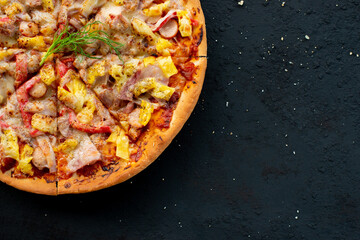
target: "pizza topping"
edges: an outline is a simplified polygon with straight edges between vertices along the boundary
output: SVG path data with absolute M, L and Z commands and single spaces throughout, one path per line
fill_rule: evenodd
M 64 140 L 66 141 L 60 144 L 60 145 L 55 148 L 54 147 L 54 152 L 60 152 L 69 153 L 74 150 L 75 150 L 78 145 L 78 141 L 75 139 L 69 138 L 71 139 Z
M 46 132 L 54 135 L 55 133 L 56 135 L 57 127 L 57 123 L 55 119 L 49 116 L 36 113 L 32 117 L 31 124 L 33 128 L 43 132 Z
M 156 60 L 156 57 L 152 56 L 150 56 L 145 58 L 144 57 L 143 62 L 145 67 L 148 67 L 146 66 L 151 65 L 155 64 Z
M 172 19 L 177 17 L 177 11 L 173 10 L 170 10 L 165 16 L 158 20 L 158 22 L 152 27 L 152 31 L 155 32 L 159 31 L 168 21 Z
M 93 133 L 91 134 L 98 133 L 111 133 L 111 128 L 108 126 L 98 125 L 100 126 L 94 126 L 82 123 L 78 120 L 74 112 L 70 110 L 69 113 L 69 122 L 72 127 L 80 131 L 88 133 Z
M 52 173 L 56 172 L 56 160 L 52 145 L 49 137 L 47 136 L 38 136 L 37 139 L 38 144 L 44 156 L 45 162 L 38 163 L 37 167 L 41 170 L 44 168 L 48 168 L 51 174 Z M 34 160 L 36 160 L 35 157 Z
M 55 71 L 53 65 L 51 64 L 47 64 L 43 66 L 40 71 L 40 75 L 42 82 L 43 82 L 47 85 L 51 85 L 55 80 L 56 79 L 55 75 Z
M 166 77 L 169 78 L 174 75 L 178 73 L 178 71 L 172 60 L 173 59 L 169 56 L 170 57 L 158 57 L 157 59 L 157 63 L 158 61 L 159 65 L 163 72 Z
M 124 70 L 123 66 L 122 66 L 115 64 L 116 65 L 112 65 L 109 71 L 109 74 L 115 79 L 117 88 L 120 90 L 124 83 L 126 82 L 127 78 L 126 74 L 124 74 Z
M 171 19 L 162 27 L 159 30 L 160 35 L 165 38 L 169 39 L 175 37 L 177 34 L 179 29 L 177 21 L 173 19 Z
M 37 24 L 33 22 L 29 22 L 23 21 L 20 24 L 19 29 L 20 33 L 25 36 L 28 37 L 32 37 L 36 36 L 39 32 L 39 28 Z
M 64 79 L 70 79 L 70 81 L 65 85 L 68 90 L 67 90 L 63 87 L 59 86 L 58 89 L 58 96 L 59 100 L 64 102 L 66 106 L 70 108 L 75 110 L 76 112 L 80 112 L 85 102 L 86 98 L 86 89 L 85 85 L 73 71 L 68 71 L 68 72 L 64 77 Z
M 40 82 L 41 81 L 39 77 L 34 77 L 28 81 L 21 86 L 16 92 L 17 98 L 24 123 L 25 127 L 30 128 L 31 128 L 31 120 L 32 114 L 29 113 L 25 111 L 25 105 L 28 103 L 29 99 L 28 93 L 34 85 Z
M 107 45 L 117 54 L 120 60 L 120 49 L 123 45 L 111 39 L 109 35 L 105 32 L 97 28 L 97 25 L 101 24 L 101 22 L 96 21 L 86 24 L 81 30 L 71 33 L 69 31 L 69 26 L 65 26 L 63 30 L 55 37 L 53 43 L 47 51 L 40 64 L 41 66 L 51 54 L 57 53 L 63 51 L 69 51 L 74 52 L 77 56 L 78 54 L 91 58 L 99 59 L 91 55 L 85 51 L 84 47 L 87 45 L 93 44 L 98 41 L 99 41 Z M 92 1 L 94 0 L 87 0 Z
M 60 61 L 58 58 L 56 61 L 56 73 L 58 74 L 60 78 L 64 77 L 67 72 L 72 68 L 72 64 L 74 61 L 74 59 L 72 58 L 68 58 Z M 52 54 L 47 57 L 47 54 L 45 54 L 42 61 L 47 61 L 43 59 L 45 58 L 50 58 L 48 57 L 53 56 Z M 40 64 L 41 66 L 41 63 Z
M 173 45 L 167 40 L 162 38 L 159 38 L 156 44 L 156 50 L 163 55 L 168 56 L 170 55 L 169 50 Z
M 157 82 L 156 81 L 155 86 L 151 92 L 150 93 L 153 97 L 164 100 L 169 101 L 171 97 L 175 91 L 175 88 L 172 88 Z
M 116 156 L 122 159 L 126 160 L 130 160 L 129 149 L 129 140 L 127 136 L 125 134 L 124 130 L 117 126 L 116 127 L 115 129 L 110 136 L 106 141 L 107 142 L 113 143 L 116 144 Z
M 85 0 L 82 5 L 82 7 L 80 11 L 83 16 L 87 17 L 96 9 L 102 6 L 106 1 L 104 0 Z
M 25 0 L 25 5 L 31 7 L 36 7 L 41 6 L 42 1 L 40 0 Z
M 182 37 L 190 37 L 192 34 L 192 28 L 191 21 L 188 15 L 188 12 L 186 11 L 179 11 L 178 10 L 177 15 L 179 19 L 179 30 L 180 32 Z
M 163 12 L 163 11 L 167 10 L 168 7 L 170 3 L 170 1 L 169 0 L 163 3 L 159 4 L 158 4 L 149 8 L 150 9 L 144 9 L 143 11 L 146 16 L 152 17 L 157 16 L 161 16 Z
M 46 167 L 47 163 L 45 156 L 41 148 L 40 147 L 36 147 L 34 150 L 32 157 L 32 162 L 36 168 L 40 169 L 38 170 L 42 170 Z
M 56 19 L 52 13 L 40 11 L 39 10 L 35 10 L 31 12 L 32 20 L 32 21 L 36 23 L 40 28 L 40 33 L 44 35 L 45 36 L 52 36 L 55 32 L 57 29 L 57 24 Z
M 6 102 L 8 96 L 12 94 L 15 91 L 14 86 L 14 79 L 10 76 L 6 74 L 0 77 L 0 105 Z
M 43 82 L 39 82 L 37 83 L 31 88 L 29 92 L 30 96 L 34 97 L 35 98 L 39 98 L 43 97 L 46 93 L 47 92 L 47 88 L 45 84 Z
M 131 128 L 140 129 L 145 126 L 140 122 L 140 113 L 141 109 L 139 108 L 135 108 L 128 116 L 128 122 L 131 127 Z M 125 123 L 121 124 L 124 125 L 124 124 Z M 130 130 L 129 128 L 128 132 Z
M 54 5 L 53 0 L 42 0 L 42 3 L 44 10 L 50 12 L 54 10 Z M 32 1 L 34 0 L 30 0 Z
M 146 126 L 150 120 L 151 118 L 151 116 L 154 110 L 154 107 L 148 102 L 143 100 L 141 101 L 140 114 L 140 123 L 144 126 Z
M 33 158 L 32 155 L 34 151 L 34 149 L 27 144 L 23 147 L 23 148 L 20 156 L 18 168 L 21 172 L 32 176 L 34 173 L 32 169 L 32 166 L 30 162 L 31 162 Z
M 96 78 L 104 76 L 106 73 L 105 65 L 105 61 L 100 61 L 91 66 L 88 70 L 87 75 L 87 83 L 92 84 L 95 82 Z
M 120 92 L 120 99 L 123 100 L 131 101 L 133 98 L 133 94 L 131 90 L 131 88 L 140 80 L 139 76 L 140 78 L 141 71 L 139 70 L 125 83 Z
M 147 78 L 143 79 L 135 84 L 133 92 L 135 96 L 136 97 L 140 96 L 140 95 L 149 91 L 150 90 L 154 89 L 156 84 L 155 83 L 155 78 Z
M 26 54 L 19 54 L 17 55 L 16 56 L 16 61 L 15 78 L 16 76 L 15 83 L 15 87 L 17 87 L 27 80 L 28 70 L 28 65 L 27 67 L 28 62 L 28 58 Z
M 5 35 L 6 36 L 10 37 L 14 37 L 16 34 L 18 30 L 17 26 L 16 28 L 15 20 L 7 17 L 3 18 L 0 18 L 0 33 Z
M 24 48 L 37 50 L 42 51 L 46 50 L 46 44 L 43 36 L 37 36 L 35 37 L 22 37 L 18 38 L 18 43 L 20 47 Z
M 30 101 L 25 104 L 24 109 L 25 112 L 42 114 L 43 115 L 47 115 L 52 117 L 56 117 L 56 113 L 57 109 L 56 102 L 54 99 L 48 99 L 44 98 L 46 99 L 36 100 Z
M 148 25 L 144 22 L 137 18 L 134 18 L 131 23 L 133 27 L 136 32 L 137 33 L 145 37 L 146 37 L 149 42 L 156 42 L 156 41 L 158 38 L 158 36 L 156 36 Z
M 28 58 L 28 62 L 27 66 L 28 70 L 28 73 L 37 73 L 39 71 L 40 67 L 39 63 L 40 63 L 42 55 L 43 54 L 38 51 L 34 50 L 31 50 L 27 52 Z
M 15 54 L 18 54 L 24 51 L 20 49 L 3 49 L 1 50 L 0 51 L 0 61 L 4 61 L 5 60 L 7 61 L 12 58 Z
M 17 2 L 10 4 L 6 7 L 4 11 L 6 15 L 10 18 L 13 18 L 15 15 L 20 13 L 24 11 L 24 6 L 21 4 Z
M 172 88 L 158 82 L 157 82 L 155 78 L 145 78 L 135 84 L 133 92 L 135 96 L 135 97 L 139 97 L 142 94 L 148 92 L 154 97 L 160 99 L 164 99 L 162 100 L 170 101 L 169 100 L 174 92 L 175 92 L 175 88 Z
M 92 99 L 88 99 L 85 103 L 85 107 L 77 114 L 77 119 L 81 122 L 79 123 L 88 124 L 92 121 L 93 118 L 93 115 L 96 109 L 95 105 Z
M 69 159 L 67 166 L 69 173 L 72 173 L 85 166 L 90 165 L 101 159 L 101 155 L 100 153 L 87 135 L 82 134 L 79 143 L 77 147 L 74 151 L 71 152 L 71 159 Z
M 5 157 L 11 158 L 17 160 L 19 160 L 20 156 L 19 155 L 19 150 L 18 139 L 16 134 L 14 130 L 10 129 L 6 130 L 3 130 L 3 134 L 1 134 L 0 141 L 4 151 Z

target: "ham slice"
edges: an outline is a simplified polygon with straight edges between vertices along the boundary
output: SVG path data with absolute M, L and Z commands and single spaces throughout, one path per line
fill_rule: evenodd
M 56 161 L 55 154 L 52 147 L 50 140 L 48 136 L 38 136 L 37 139 L 38 144 L 46 161 L 43 161 L 39 163 L 39 169 L 46 168 L 48 168 L 50 173 L 55 173 L 56 171 Z
M 130 101 L 133 99 L 133 94 L 131 90 L 134 85 L 140 80 L 141 71 L 139 70 L 125 83 L 120 92 L 120 96 L 119 96 L 121 100 L 125 100 Z
M 73 158 L 68 162 L 67 167 L 69 169 L 69 173 L 72 173 L 76 171 L 85 166 L 90 165 L 96 162 L 101 159 L 101 155 L 94 144 L 92 142 L 88 135 L 84 134 L 78 133 L 82 135 L 81 140 L 78 147 L 77 148 L 73 153 Z
M 172 19 L 177 17 L 177 12 L 174 10 L 170 10 L 163 18 L 159 19 L 157 23 L 152 27 L 152 31 L 155 32 L 159 31 L 168 21 Z

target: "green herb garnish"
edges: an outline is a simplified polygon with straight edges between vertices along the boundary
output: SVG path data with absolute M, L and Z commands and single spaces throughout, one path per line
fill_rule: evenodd
M 69 33 L 69 28 L 67 25 L 57 36 L 56 34 L 52 44 L 48 50 L 40 63 L 40 66 L 43 65 L 47 58 L 52 54 L 64 51 L 69 51 L 94 59 L 101 59 L 98 57 L 92 56 L 84 51 L 83 46 L 94 43 L 98 40 L 106 44 L 112 48 L 118 56 L 122 62 L 119 49 L 124 45 L 111 39 L 109 35 L 105 31 L 101 30 L 95 30 L 91 28 L 95 24 L 104 24 L 98 21 L 95 21 L 87 24 L 78 31 L 73 33 Z

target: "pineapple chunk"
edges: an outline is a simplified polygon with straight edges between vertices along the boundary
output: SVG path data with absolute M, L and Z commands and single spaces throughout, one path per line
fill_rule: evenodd
M 94 115 L 93 115 L 96 109 L 94 102 L 92 99 L 90 99 L 86 101 L 85 106 L 77 115 L 77 118 L 81 123 L 88 124 L 92 121 Z
M 143 100 L 141 101 L 140 112 L 140 123 L 144 126 L 146 126 L 149 122 L 151 118 L 151 116 L 154 110 L 153 106 L 148 102 Z
M 78 145 L 78 141 L 75 139 L 67 139 L 67 140 L 56 147 L 54 148 L 54 152 L 60 152 L 69 153 L 75 149 L 76 149 L 77 145 Z
M 170 1 L 169 0 L 161 4 L 158 4 L 149 8 L 150 9 L 144 9 L 143 11 L 146 16 L 152 17 L 157 16 L 161 16 L 164 10 L 165 11 L 167 9 L 170 3 Z
M 46 59 L 45 62 L 45 63 L 50 62 L 52 62 L 54 58 L 54 54 L 49 55 Z M 42 58 L 45 57 L 46 53 L 47 52 L 43 52 L 42 54 Z
M 2 132 L 4 132 L 1 136 L 0 141 L 2 146 L 3 146 L 5 157 L 8 157 L 19 161 L 19 150 L 18 139 L 16 134 L 14 130 L 10 129 L 9 130 L 5 130 Z
M 156 60 L 157 59 L 153 56 L 148 56 L 150 57 L 147 57 L 143 59 L 144 65 L 146 68 L 148 65 L 152 65 L 155 64 Z
M 124 0 L 113 0 L 114 3 L 120 6 L 124 4 Z
M 163 38 L 159 38 L 159 40 L 157 42 L 156 46 L 156 50 L 163 55 L 168 56 L 170 55 L 170 51 L 169 53 L 168 48 L 171 48 L 173 45 L 167 40 Z
M 31 124 L 33 128 L 43 132 L 46 132 L 51 134 L 55 134 L 57 130 L 57 121 L 53 118 L 49 116 L 36 113 L 32 117 Z
M 9 50 L 1 50 L 0 53 L 0 61 L 4 60 L 6 57 L 10 56 L 9 52 L 7 51 Z
M 55 80 L 56 79 L 55 74 L 54 67 L 50 64 L 46 64 L 45 66 L 41 68 L 40 73 L 41 80 L 47 85 L 51 85 Z
M 17 50 L 13 49 L 9 49 L 5 50 L 0 50 L 0 61 L 1 61 L 12 56 L 16 53 Z
M 148 25 L 144 22 L 136 18 L 134 18 L 131 23 L 135 31 L 136 32 L 141 35 L 145 37 L 147 37 L 150 42 L 156 42 L 156 41 L 158 38 L 158 36 L 156 36 Z
M 58 96 L 59 100 L 64 102 L 66 106 L 70 107 L 71 108 L 76 112 L 80 112 L 86 100 L 86 94 L 87 94 L 85 85 L 80 79 L 76 78 L 75 79 L 66 84 L 66 85 L 69 90 L 70 91 L 68 91 L 61 87 L 58 87 Z
M 50 25 L 46 26 L 42 26 L 40 30 L 41 33 L 45 36 L 49 36 L 55 33 L 56 31 L 56 29 L 55 29 Z M 47 57 L 50 58 L 50 57 L 51 56 Z
M 34 150 L 33 148 L 26 144 L 22 150 L 20 157 L 19 163 L 17 167 L 21 172 L 32 176 L 34 173 L 32 169 L 31 160 L 33 159 L 32 155 Z
M 42 0 L 42 3 L 44 10 L 49 12 L 54 10 L 54 7 L 53 0 Z
M 116 126 L 115 131 L 113 131 L 109 138 L 105 141 L 109 142 L 117 144 L 116 145 L 116 156 L 122 159 L 126 160 L 130 160 L 129 147 L 129 140 L 125 133 L 125 131 L 118 126 Z
M 0 0 L 0 4 L 1 6 L 5 6 L 6 5 L 8 1 L 6 0 Z
M 178 73 L 178 71 L 172 60 L 171 56 L 167 56 L 169 57 L 158 57 L 157 59 L 158 63 L 164 74 L 167 78 L 169 78 L 174 75 Z
M 192 27 L 190 18 L 188 17 L 188 13 L 185 11 L 177 11 L 177 15 L 179 20 L 179 30 L 181 34 L 182 37 L 188 37 L 192 35 Z
M 153 97 L 161 99 L 168 101 L 169 101 L 171 97 L 175 91 L 175 88 L 172 88 L 160 83 L 156 82 L 154 88 L 150 93 Z
M 133 59 L 125 63 L 124 72 L 128 77 L 132 76 L 135 72 L 141 61 L 138 59 Z
M 46 51 L 46 45 L 43 36 L 38 36 L 34 37 L 22 37 L 18 38 L 18 43 L 20 47 L 24 47 L 24 48 L 37 50 L 42 51 Z
M 88 70 L 87 78 L 87 82 L 90 84 L 93 84 L 98 76 L 99 77 L 106 75 L 105 68 L 105 61 L 101 61 L 101 62 L 96 63 L 91 66 Z
M 24 11 L 24 6 L 19 3 L 16 2 L 11 4 L 5 8 L 5 14 L 10 17 L 14 17 L 13 16 L 20 13 Z
M 58 90 L 57 95 L 59 100 L 65 103 L 66 106 L 72 109 L 76 109 L 79 111 L 80 111 L 82 107 L 78 102 L 75 95 L 69 92 L 63 88 L 62 87 L 58 87 Z
M 76 79 L 72 81 L 66 84 L 66 85 L 72 94 L 74 94 L 77 100 L 77 105 L 76 110 L 79 111 L 80 111 L 83 106 L 85 102 L 87 93 L 86 90 L 85 84 L 79 79 Z
M 129 140 L 127 136 L 126 136 L 124 131 L 122 130 L 120 133 L 119 138 L 118 136 L 117 141 L 116 146 L 117 144 L 116 152 L 116 156 L 122 159 L 126 160 L 130 160 L 129 147 Z
M 121 129 L 119 126 L 116 126 L 114 131 L 113 131 L 109 137 L 106 141 L 106 142 L 115 143 L 117 142 L 117 137 L 119 136 Z
M 156 84 L 155 82 L 155 78 L 146 78 L 135 84 L 133 92 L 135 96 L 136 97 L 137 97 L 142 94 L 154 88 L 155 88 Z
M 115 85 L 116 85 L 119 91 L 125 82 L 126 82 L 127 78 L 123 72 L 123 66 L 117 65 L 112 65 L 112 66 L 109 71 L 109 74 L 115 79 L 116 83 Z

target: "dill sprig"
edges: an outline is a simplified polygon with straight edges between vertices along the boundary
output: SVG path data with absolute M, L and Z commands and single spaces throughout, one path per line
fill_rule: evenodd
M 85 52 L 83 48 L 86 45 L 93 44 L 98 40 L 106 44 L 112 48 L 118 56 L 121 61 L 122 61 L 120 54 L 120 48 L 124 45 L 111 39 L 111 37 L 105 31 L 101 30 L 94 29 L 91 27 L 95 24 L 104 24 L 98 21 L 95 21 L 87 24 L 78 31 L 77 32 L 69 33 L 69 28 L 68 24 L 57 36 L 56 34 L 52 44 L 40 62 L 40 66 L 42 66 L 48 57 L 52 54 L 64 51 L 69 51 L 94 59 L 101 59 Z

